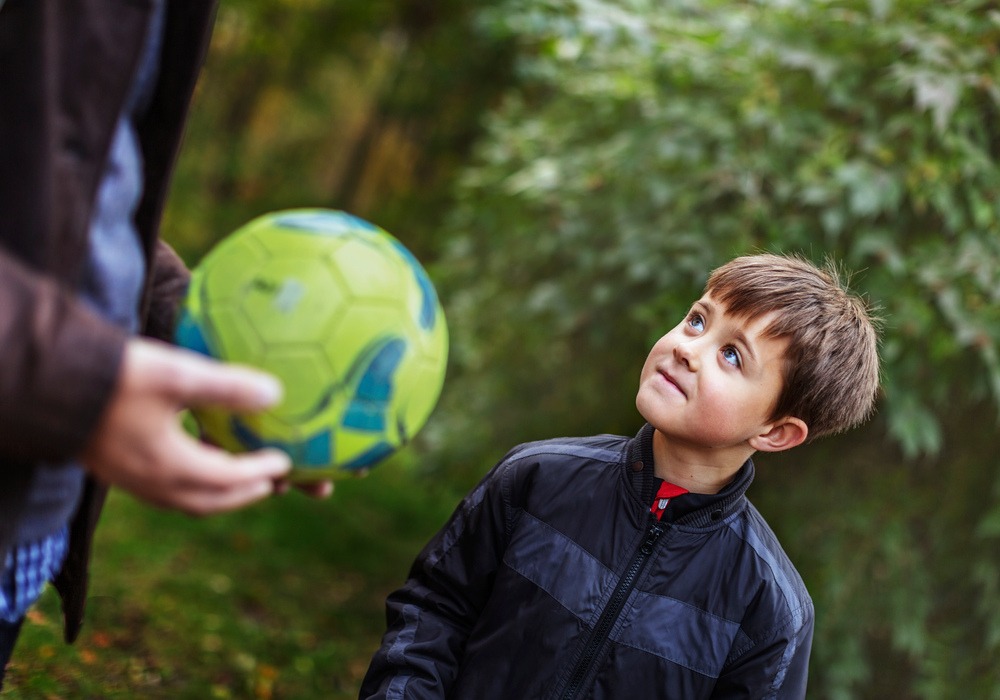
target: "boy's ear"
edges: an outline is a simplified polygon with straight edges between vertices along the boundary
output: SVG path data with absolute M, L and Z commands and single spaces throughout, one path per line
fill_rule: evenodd
M 776 452 L 793 448 L 803 443 L 808 436 L 808 425 L 800 419 L 793 417 L 784 417 L 766 427 L 766 431 L 752 437 L 748 442 L 755 451 Z

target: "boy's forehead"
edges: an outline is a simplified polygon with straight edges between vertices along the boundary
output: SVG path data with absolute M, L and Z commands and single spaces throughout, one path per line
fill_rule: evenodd
M 778 335 L 771 332 L 780 314 L 780 308 L 760 309 L 747 308 L 733 311 L 728 304 L 715 298 L 707 292 L 695 302 L 693 306 L 702 308 L 711 315 L 717 314 L 721 316 L 727 317 L 748 331 L 765 336 Z

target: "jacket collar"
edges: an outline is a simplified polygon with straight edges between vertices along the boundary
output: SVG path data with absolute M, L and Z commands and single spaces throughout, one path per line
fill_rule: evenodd
M 748 459 L 722 491 L 707 499 L 704 506 L 679 518 L 678 524 L 700 527 L 705 527 L 721 521 L 743 505 L 746 492 L 754 477 L 754 466 L 752 460 Z M 654 427 L 646 423 L 628 444 L 625 469 L 633 489 L 647 509 L 652 503 L 660 480 L 654 474 L 653 441 Z

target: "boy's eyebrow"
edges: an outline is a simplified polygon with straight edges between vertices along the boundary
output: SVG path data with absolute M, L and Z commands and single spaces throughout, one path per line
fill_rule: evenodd
M 736 329 L 734 336 L 739 343 L 743 345 L 754 364 L 757 364 L 757 357 L 753 346 L 741 329 Z

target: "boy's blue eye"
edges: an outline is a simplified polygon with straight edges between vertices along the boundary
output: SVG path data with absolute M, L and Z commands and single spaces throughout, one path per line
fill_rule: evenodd
M 734 348 L 730 346 L 723 349 L 722 352 L 724 360 L 737 368 L 741 366 L 741 360 L 738 351 Z
M 688 318 L 688 322 L 691 327 L 697 331 L 701 331 L 704 330 L 704 320 L 701 315 L 696 313 L 692 313 Z

